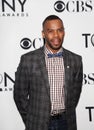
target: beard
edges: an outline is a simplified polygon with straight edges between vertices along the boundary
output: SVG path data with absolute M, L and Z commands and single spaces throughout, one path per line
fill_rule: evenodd
M 44 45 L 46 43 L 49 47 L 50 49 L 55 50 L 55 51 L 60 49 L 62 46 L 63 40 L 61 41 L 60 39 L 61 44 L 57 45 L 55 45 L 51 44 L 51 42 L 45 39 L 44 40 Z

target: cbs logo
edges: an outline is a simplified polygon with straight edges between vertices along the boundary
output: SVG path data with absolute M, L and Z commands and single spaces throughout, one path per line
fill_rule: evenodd
M 82 1 L 84 0 L 77 1 L 79 0 L 73 0 L 65 1 L 65 2 L 60 0 L 58 2 L 57 0 L 54 4 L 54 9 L 58 12 L 62 12 L 66 10 L 66 11 L 71 13 L 74 12 L 78 12 L 76 13 L 81 12 L 91 12 L 93 9 L 93 2 L 90 0 Z
M 35 49 L 37 49 L 43 46 L 44 42 L 44 39 L 42 38 L 36 38 L 33 40 L 32 40 L 28 38 L 23 38 L 20 42 L 20 44 L 21 48 L 26 49 L 28 49 L 32 47 Z
M 65 9 L 65 3 L 62 1 L 57 1 L 56 3 L 55 1 L 54 8 L 57 12 L 63 12 Z

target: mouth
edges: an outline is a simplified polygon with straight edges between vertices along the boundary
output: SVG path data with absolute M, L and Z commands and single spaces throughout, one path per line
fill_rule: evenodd
M 56 46 L 60 45 L 61 41 L 60 39 L 54 39 L 53 38 L 52 43 Z

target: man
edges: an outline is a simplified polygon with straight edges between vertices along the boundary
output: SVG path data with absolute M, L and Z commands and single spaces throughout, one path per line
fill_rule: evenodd
M 21 59 L 19 66 L 17 70 L 16 75 L 14 89 L 14 100 L 25 124 L 26 130 L 77 130 L 76 123 L 76 107 L 78 103 L 81 91 L 82 86 L 83 72 L 82 60 L 81 56 L 80 56 L 69 51 L 63 48 L 62 45 L 64 38 L 65 33 L 64 28 L 63 22 L 62 21 L 58 16 L 54 15 L 49 15 L 43 22 L 43 29 L 42 33 L 45 43 L 43 47 L 37 50 L 28 53 L 22 56 Z

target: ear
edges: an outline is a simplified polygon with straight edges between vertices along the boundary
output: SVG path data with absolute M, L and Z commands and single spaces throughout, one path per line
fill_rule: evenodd
M 43 30 L 42 33 L 42 37 L 45 38 L 45 35 Z
M 65 36 L 65 29 L 64 31 L 64 38 Z

